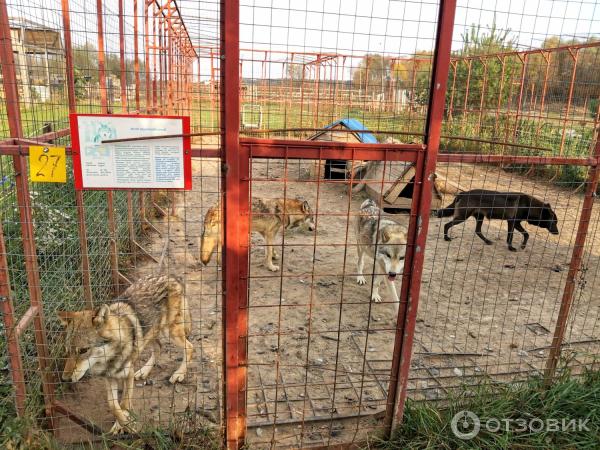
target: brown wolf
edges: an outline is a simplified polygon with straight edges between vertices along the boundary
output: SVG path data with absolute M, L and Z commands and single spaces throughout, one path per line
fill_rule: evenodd
M 355 227 L 357 243 L 358 260 L 357 267 L 357 284 L 362 285 L 367 284 L 363 275 L 364 261 L 364 254 L 366 253 L 375 260 L 375 273 L 372 291 L 371 300 L 375 302 L 382 302 L 379 293 L 379 286 L 384 279 L 398 309 L 399 299 L 394 283 L 397 276 L 403 272 L 404 263 L 407 241 L 406 228 L 385 215 L 381 216 L 380 209 L 373 200 L 368 199 L 362 203 Z
M 272 271 L 277 271 L 280 267 L 273 264 L 273 258 L 278 258 L 273 243 L 275 237 L 282 228 L 289 229 L 303 225 L 311 231 L 315 229 L 314 217 L 309 203 L 298 198 L 292 199 L 276 198 L 272 199 L 252 198 L 252 207 L 251 231 L 260 233 L 266 241 L 265 258 L 265 266 Z M 203 264 L 207 265 L 218 243 L 222 246 L 221 231 L 221 206 L 219 202 L 207 211 L 204 221 L 204 228 L 201 238 L 201 260 Z M 217 263 L 220 264 L 220 251 L 217 255 Z
M 481 230 L 484 218 L 491 219 L 504 220 L 508 221 L 508 229 L 507 242 L 509 250 L 516 251 L 512 244 L 515 229 L 523 235 L 522 249 L 526 248 L 529 235 L 521 224 L 522 221 L 546 229 L 553 234 L 559 234 L 557 217 L 550 205 L 532 196 L 523 193 L 501 192 L 478 189 L 460 193 L 456 196 L 453 202 L 445 208 L 438 210 L 437 214 L 439 218 L 452 216 L 453 220 L 444 225 L 444 238 L 447 242 L 451 240 L 448 234 L 449 229 L 453 226 L 463 222 L 472 216 L 476 218 L 476 234 L 488 245 L 494 243 L 482 234 Z
M 170 378 L 171 384 L 183 380 L 193 353 L 193 345 L 185 338 L 189 334 L 191 322 L 182 284 L 175 276 L 146 276 L 137 281 L 110 303 L 91 310 L 57 312 L 58 316 L 66 331 L 67 356 L 62 376 L 65 381 L 77 382 L 87 373 L 105 378 L 109 407 L 117 420 L 111 429 L 111 433 L 117 433 L 124 429 L 133 429 L 131 412 L 131 403 L 134 379 L 145 378 L 152 368 L 160 346 L 158 339 L 159 334 L 169 337 L 172 342 L 185 350 L 185 356 L 181 364 Z M 134 366 L 143 351 L 150 343 L 153 347 L 151 358 L 135 373 Z M 119 381 L 124 385 L 121 403 L 118 399 Z

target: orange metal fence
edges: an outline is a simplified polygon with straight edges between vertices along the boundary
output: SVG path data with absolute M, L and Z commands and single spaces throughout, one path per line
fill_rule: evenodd
M 297 21 L 298 8 L 227 2 L 196 1 L 82 2 L 65 0 L 35 3 L 0 0 L 0 61 L 2 68 L 0 231 L 0 305 L 4 323 L 0 355 L 9 364 L 15 415 L 38 419 L 64 443 L 92 440 L 115 421 L 98 376 L 71 383 L 60 382 L 67 340 L 57 317 L 58 311 L 94 310 L 149 274 L 177 275 L 185 288 L 190 318 L 188 339 L 195 350 L 183 384 L 168 381 L 180 351 L 167 339 L 160 362 L 147 379 L 136 381 L 131 408 L 143 426 L 213 428 L 228 447 L 301 448 L 361 445 L 370 434 L 388 436 L 401 421 L 406 400 L 442 400 L 453 390 L 489 379 L 500 382 L 543 376 L 551 384 L 563 355 L 574 372 L 594 368 L 598 354 L 597 237 L 596 197 L 600 148 L 597 138 L 599 86 L 590 71 L 600 52 L 589 35 L 574 43 L 552 40 L 547 28 L 545 46 L 524 51 L 512 43 L 494 41 L 473 49 L 457 36 L 465 10 L 479 10 L 468 2 L 415 3 L 421 15 L 409 16 L 391 4 L 387 19 L 365 11 L 301 11 L 307 16 L 323 14 L 320 30 L 337 35 L 336 48 L 302 49 L 293 33 L 314 33 L 313 23 Z M 92 112 L 191 116 L 194 190 L 187 192 L 135 191 L 74 191 L 70 174 L 66 185 L 42 186 L 29 181 L 27 156 L 30 144 L 71 146 L 67 114 Z M 555 237 L 531 225 L 527 249 L 513 253 L 504 246 L 505 233 L 493 221 L 483 232 L 499 242 L 490 247 L 480 241 L 481 225 L 453 229 L 450 244 L 443 239 L 443 222 L 431 215 L 460 192 L 480 188 L 533 195 L 556 212 L 560 233 Z M 378 263 L 367 258 L 368 287 L 362 286 L 355 227 L 367 197 L 381 204 L 375 221 L 394 220 L 403 229 L 402 264 L 396 299 L 390 290 L 377 297 Z M 261 221 L 280 220 L 281 237 L 263 242 L 255 232 Z M 45 54 L 47 87 L 31 74 L 37 54 Z M 349 16 L 372 23 L 370 32 L 343 29 Z M 198 261 L 211 232 L 215 249 L 212 261 Z M 398 42 L 399 48 L 390 52 L 374 38 Z M 397 207 L 388 199 L 402 191 L 406 197 Z M 259 207 L 280 198 L 283 206 Z M 423 41 L 412 39 L 420 27 Z M 43 415 L 30 410 L 44 404 Z

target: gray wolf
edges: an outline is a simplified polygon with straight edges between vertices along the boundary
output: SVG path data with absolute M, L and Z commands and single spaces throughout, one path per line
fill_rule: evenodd
M 110 433 L 117 433 L 125 429 L 134 430 L 131 403 L 134 380 L 146 378 L 154 364 L 160 345 L 158 341 L 159 334 L 169 337 L 170 341 L 184 349 L 185 355 L 181 364 L 170 378 L 171 384 L 183 380 L 193 353 L 193 345 L 185 338 L 189 334 L 191 322 L 182 284 L 175 276 L 154 276 L 150 275 L 138 280 L 111 302 L 89 310 L 58 312 L 58 318 L 66 330 L 67 355 L 62 377 L 65 381 L 78 382 L 86 374 L 103 377 L 106 381 L 108 404 L 116 420 Z M 152 355 L 139 371 L 134 372 L 134 365 L 147 345 L 152 345 Z M 123 385 L 122 400 L 118 400 L 119 382 Z
M 532 196 L 523 193 L 501 192 L 479 189 L 459 193 L 452 203 L 445 208 L 438 210 L 437 214 L 439 218 L 452 216 L 453 220 L 444 225 L 444 238 L 447 242 L 451 240 L 448 234 L 450 228 L 465 221 L 471 216 L 476 219 L 476 234 L 488 245 L 494 243 L 482 234 L 481 229 L 484 218 L 502 220 L 506 220 L 508 224 L 507 244 L 510 251 L 516 251 L 512 244 L 515 229 L 523 235 L 522 249 L 526 248 L 529 235 L 521 224 L 522 221 L 546 229 L 553 234 L 559 234 L 557 217 L 550 204 L 542 201 Z
M 311 231 L 315 231 L 315 224 L 312 210 L 308 202 L 298 198 L 288 199 L 280 198 L 269 199 L 261 198 L 252 198 L 252 204 L 251 231 L 261 234 L 266 241 L 265 256 L 265 266 L 272 271 L 279 271 L 279 266 L 273 264 L 273 259 L 278 257 L 274 248 L 274 240 L 279 231 L 283 229 L 287 230 L 302 226 Z M 221 206 L 219 202 L 207 211 L 204 220 L 204 227 L 201 238 L 201 260 L 204 265 L 208 264 L 217 245 L 222 245 L 221 222 Z M 217 255 L 217 263 L 220 264 L 220 251 Z
M 375 260 L 375 272 L 371 300 L 375 302 L 381 302 L 381 297 L 379 293 L 379 286 L 384 279 L 398 309 L 399 299 L 394 283 L 397 276 L 403 272 L 403 268 L 407 243 L 406 228 L 387 216 L 381 216 L 381 210 L 373 200 L 367 199 L 362 204 L 355 225 L 358 258 L 357 269 L 357 284 L 362 285 L 367 284 L 363 274 L 365 252 Z

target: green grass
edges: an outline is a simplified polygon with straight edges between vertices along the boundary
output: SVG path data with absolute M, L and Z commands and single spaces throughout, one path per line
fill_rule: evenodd
M 582 157 L 589 154 L 594 131 L 592 124 L 579 121 L 569 121 L 566 126 L 567 131 L 563 137 L 563 120 L 547 117 L 537 120 L 522 118 L 516 121 L 516 112 L 512 111 L 510 115 L 500 114 L 497 120 L 494 112 L 483 113 L 480 119 L 478 114 L 456 115 L 452 118 L 445 118 L 442 127 L 442 140 L 441 147 L 444 151 L 492 154 L 507 153 L 505 154 Z M 270 102 L 257 102 L 262 107 L 263 117 L 261 129 L 318 128 L 344 117 L 352 117 L 361 120 L 367 129 L 382 132 L 376 135 L 380 142 L 386 138 L 385 131 L 407 133 L 396 137 L 405 142 L 421 142 L 425 124 L 425 111 L 404 111 L 397 113 L 382 111 L 370 111 L 358 104 L 352 106 L 325 104 L 315 109 L 312 102 L 301 107 L 296 103 Z M 216 129 L 218 125 L 218 113 L 210 114 L 211 103 L 204 101 L 193 105 L 192 123 L 198 125 L 203 129 Z M 462 137 L 494 142 L 486 143 L 460 139 Z M 312 132 L 305 132 L 294 137 L 308 137 Z M 545 150 L 529 149 L 517 146 L 545 148 Z M 502 145 L 503 141 L 516 146 Z
M 488 382 L 475 387 L 466 387 L 440 405 L 435 403 L 408 401 L 401 426 L 389 441 L 372 438 L 364 450 L 428 449 L 437 450 L 472 449 L 500 450 L 509 449 L 534 449 L 545 450 L 574 449 L 598 449 L 600 441 L 600 372 L 588 372 L 579 377 L 571 377 L 568 371 L 564 371 L 559 379 L 549 388 L 544 387 L 541 379 L 533 379 L 528 382 L 498 385 Z M 112 448 L 133 449 L 145 448 L 155 450 L 182 449 L 215 450 L 220 449 L 221 437 L 218 429 L 187 412 L 164 428 L 146 428 L 137 435 L 127 440 L 116 440 L 110 436 L 106 436 L 92 448 Z M 12 418 L 1 424 L 0 448 L 45 449 L 56 449 L 63 448 L 49 434 L 42 431 L 28 420 Z M 462 440 L 455 436 L 451 427 L 452 418 L 460 411 L 473 411 L 482 421 L 481 432 L 472 440 Z M 571 426 L 565 431 L 559 431 L 552 428 L 537 432 L 517 432 L 521 420 L 528 424 L 533 418 L 560 424 L 562 420 L 571 421 L 586 421 L 586 429 Z M 502 425 L 505 419 L 511 420 L 511 431 L 506 431 L 504 424 L 499 432 L 487 431 L 484 423 L 491 418 L 498 419 Z
M 557 449 L 598 449 L 600 445 L 600 372 L 589 372 L 578 378 L 573 378 L 566 372 L 547 390 L 539 378 L 525 383 L 500 385 L 487 383 L 474 388 L 470 386 L 446 401 L 444 406 L 437 407 L 435 403 L 407 401 L 404 419 L 401 426 L 390 441 L 372 441 L 368 449 L 430 449 L 441 450 L 464 449 Z M 451 426 L 451 421 L 455 414 L 464 410 L 472 411 L 482 418 L 481 432 L 472 440 L 461 440 L 454 435 Z M 589 431 L 570 428 L 566 431 L 545 430 L 538 432 L 518 432 L 521 423 L 529 423 L 534 417 L 544 421 L 553 420 L 588 420 L 586 424 Z M 484 420 L 495 418 L 501 421 L 502 429 L 497 432 L 487 431 Z M 511 420 L 510 430 L 506 432 L 504 419 Z M 540 427 L 536 420 L 533 427 L 536 431 Z
M 30 137 L 42 134 L 44 123 L 51 123 L 54 130 L 57 130 L 69 127 L 69 114 L 68 105 L 66 100 L 60 99 L 55 103 L 51 102 L 34 104 L 31 108 L 21 107 L 21 121 L 23 129 L 23 133 L 25 137 Z M 6 110 L 4 102 L 0 102 L 0 137 L 4 138 L 10 136 Z M 100 107 L 96 105 L 86 104 L 78 104 L 78 113 L 93 113 L 100 112 Z
M 10 417 L 0 421 L 0 448 L 11 450 L 57 450 L 64 448 L 59 443 L 55 441 L 52 435 L 38 428 L 30 419 L 23 418 Z
M 459 152 L 471 152 L 487 154 L 506 153 L 525 155 L 564 156 L 581 157 L 589 154 L 594 131 L 592 125 L 579 121 L 570 121 L 567 125 L 568 132 L 563 139 L 563 119 L 546 117 L 539 120 L 520 119 L 516 122 L 513 110 L 510 115 L 502 114 L 497 119 L 494 112 L 484 113 L 480 119 L 477 113 L 458 115 L 444 120 L 442 134 L 448 138 L 442 139 L 441 147 L 444 151 Z M 402 132 L 408 134 L 396 137 L 405 142 L 421 142 L 425 124 L 425 111 L 403 111 L 399 113 L 369 110 L 359 103 L 348 105 L 325 103 L 316 105 L 308 100 L 302 108 L 296 100 L 290 103 L 267 101 L 256 102 L 262 109 L 262 129 L 308 128 L 318 128 L 343 117 L 352 117 L 361 120 L 367 129 L 379 131 Z M 52 103 L 36 103 L 30 108 L 22 108 L 21 114 L 25 137 L 40 134 L 44 123 L 52 123 L 54 129 L 68 128 L 68 111 L 66 99 L 57 99 Z M 191 107 L 191 121 L 194 131 L 216 131 L 219 127 L 218 102 L 203 101 L 194 101 Z M 5 107 L 0 103 L 0 136 L 9 136 Z M 100 107 L 96 104 L 81 102 L 78 106 L 79 113 L 100 112 Z M 545 152 L 501 145 L 502 142 L 549 149 Z M 473 138 L 496 142 L 492 144 L 456 139 L 460 137 Z M 578 175 L 567 174 L 567 180 L 574 178 L 576 182 L 582 181 Z M 308 137 L 311 132 L 289 135 L 295 137 Z M 379 132 L 378 139 L 384 140 L 386 135 Z M 120 106 L 114 105 L 113 110 L 118 111 Z
M 92 442 L 83 442 L 68 448 L 89 449 L 107 449 L 136 450 L 140 449 L 155 450 L 221 450 L 222 438 L 217 427 L 209 425 L 187 413 L 165 428 L 147 427 L 135 435 L 124 439 L 107 434 Z M 52 434 L 36 427 L 34 423 L 26 419 L 12 418 L 0 424 L 0 448 L 11 450 L 58 450 L 66 447 L 55 439 Z

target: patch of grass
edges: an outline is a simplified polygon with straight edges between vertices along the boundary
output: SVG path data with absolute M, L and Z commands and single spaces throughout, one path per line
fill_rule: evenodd
M 210 427 L 193 419 L 188 420 L 181 420 L 167 428 L 147 428 L 131 439 L 125 440 L 114 439 L 110 435 L 103 438 L 103 447 L 110 448 L 133 450 L 141 449 L 154 450 L 220 450 L 222 447 L 222 438 L 215 427 Z
M 107 434 L 93 441 L 82 441 L 67 448 L 113 449 L 134 450 L 140 449 L 153 450 L 175 450 L 179 449 L 194 450 L 221 450 L 222 438 L 218 427 L 208 424 L 188 410 L 175 418 L 169 426 L 162 428 L 146 426 L 138 433 L 128 436 L 119 437 Z M 10 450 L 58 450 L 66 447 L 55 439 L 52 434 L 39 428 L 31 419 L 13 417 L 0 421 L 0 448 Z
M 4 420 L 0 421 L 0 448 L 11 450 L 58 450 L 62 448 L 53 438 L 50 434 L 39 429 L 29 420 L 24 418 L 11 417 Z
M 42 133 L 44 124 L 49 123 L 53 125 L 53 129 L 56 130 L 69 127 L 69 112 L 68 103 L 66 98 L 57 98 L 50 102 L 43 102 L 35 103 L 26 108 L 25 104 L 21 106 L 21 122 L 23 129 L 24 136 L 34 136 Z M 10 136 L 7 113 L 4 101 L 0 102 L 0 136 L 5 137 Z M 99 105 L 78 103 L 78 113 L 99 113 L 100 109 Z
M 372 442 L 368 448 L 375 449 L 510 449 L 597 449 L 600 442 L 600 372 L 589 372 L 578 378 L 571 378 L 566 371 L 552 387 L 545 389 L 541 379 L 535 379 L 528 382 L 498 385 L 486 383 L 475 388 L 469 387 L 448 400 L 442 408 L 432 403 L 407 402 L 403 423 L 391 440 Z M 465 410 L 472 411 L 482 420 L 481 432 L 472 440 L 462 440 L 455 436 L 451 427 L 452 418 L 459 412 Z M 551 426 L 538 432 L 528 431 L 518 432 L 522 420 L 527 423 L 536 418 L 545 421 L 555 421 L 560 425 L 562 420 L 585 421 L 587 429 L 570 426 L 566 431 L 554 431 Z M 492 418 L 500 419 L 501 429 L 495 433 L 486 429 L 485 422 Z M 511 420 L 511 425 L 506 432 L 505 419 Z M 533 429 L 538 430 L 540 423 L 536 420 Z

